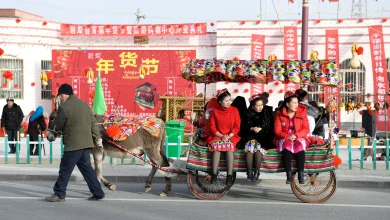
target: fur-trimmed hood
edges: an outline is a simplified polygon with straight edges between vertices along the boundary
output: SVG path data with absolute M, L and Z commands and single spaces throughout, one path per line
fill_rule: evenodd
M 306 107 L 307 116 L 308 115 L 314 117 L 312 118 L 317 118 L 319 115 L 319 110 L 311 105 L 307 103 L 301 102 L 299 103 Z

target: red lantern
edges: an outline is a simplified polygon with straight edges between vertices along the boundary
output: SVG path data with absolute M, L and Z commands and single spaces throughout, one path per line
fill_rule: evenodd
M 278 80 L 277 82 L 276 80 L 274 83 L 275 86 L 278 86 L 279 84 Z
M 52 79 L 53 75 L 53 72 L 50 71 L 46 73 L 47 77 L 48 80 Z
M 278 22 L 278 20 L 273 20 L 273 24 L 277 24 Z
M 388 19 L 387 18 L 383 18 L 382 21 L 383 22 L 387 22 Z
M 88 28 L 92 28 L 92 25 L 90 24 L 87 25 Z
M 183 28 L 183 25 L 181 24 L 177 27 L 182 28 Z
M 348 83 L 347 86 L 349 89 L 352 88 L 352 84 L 350 83 Z
M 271 89 L 267 92 L 270 94 L 274 93 L 273 92 L 273 90 Z
M 45 21 L 41 24 L 44 26 L 48 25 L 47 24 L 47 22 Z
M 35 82 L 32 82 L 31 85 L 33 88 L 35 86 Z
M 3 76 L 3 77 L 8 80 L 12 80 L 13 78 L 13 73 L 11 71 L 8 70 L 4 71 Z
M 249 91 L 249 89 L 245 89 L 244 92 L 244 93 L 248 93 Z
M 244 25 L 246 22 L 245 21 L 241 21 L 241 25 Z
M 256 22 L 257 25 L 261 23 L 260 19 L 259 21 L 258 19 Z
M 337 155 L 333 155 L 334 162 L 334 166 L 336 166 L 336 167 L 340 165 L 342 162 L 341 157 L 340 159 Z
M 358 23 L 361 23 L 365 20 L 362 18 L 361 17 L 358 21 L 360 22 Z
M 18 84 L 14 84 L 14 88 L 18 88 Z
M 341 23 L 343 22 L 343 19 L 338 19 L 338 22 Z
M 5 82 L 3 85 L 2 83 L 2 88 L 7 88 L 7 84 Z
M 0 48 L 0 55 L 1 57 L 4 53 L 4 50 Z
M 20 23 L 21 21 L 22 20 L 18 18 L 14 21 L 16 21 L 16 23 Z
M 126 27 L 127 26 L 123 25 L 122 24 L 121 29 L 125 29 Z
M 216 25 L 212 22 L 210 24 L 210 26 L 214 27 L 212 26 Z
M 323 98 L 323 94 L 319 94 L 318 97 L 322 99 Z
M 321 19 L 317 19 L 315 20 L 316 24 L 319 24 L 321 21 Z
M 302 22 L 302 20 L 298 20 L 297 23 L 297 24 L 301 24 Z
M 284 91 L 285 90 L 281 89 L 280 88 L 279 93 L 283 93 Z
M 240 91 L 238 89 L 234 89 L 234 93 L 238 93 Z

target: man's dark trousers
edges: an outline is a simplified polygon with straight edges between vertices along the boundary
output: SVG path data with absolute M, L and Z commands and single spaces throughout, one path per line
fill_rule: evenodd
M 90 191 L 94 196 L 99 197 L 104 197 L 104 193 L 101 187 L 100 183 L 97 179 L 96 174 L 90 163 L 90 157 L 91 149 L 82 149 L 80 150 L 64 152 L 60 165 L 59 176 L 53 190 L 61 199 L 65 199 L 66 195 L 66 190 L 70 176 L 74 169 L 75 165 L 77 165 L 85 180 L 86 181 Z
M 8 141 L 17 141 L 17 130 L 15 129 L 6 129 L 6 130 L 8 137 Z M 10 150 L 10 152 L 15 153 L 16 151 L 16 149 L 15 144 L 9 144 Z

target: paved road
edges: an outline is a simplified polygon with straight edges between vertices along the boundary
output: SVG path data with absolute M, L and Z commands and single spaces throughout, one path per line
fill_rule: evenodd
M 371 189 L 348 189 L 338 188 L 335 194 L 327 203 L 318 205 L 304 204 L 297 200 L 286 185 L 256 187 L 248 185 L 235 185 L 227 195 L 218 201 L 207 201 L 194 199 L 185 184 L 174 184 L 173 192 L 167 197 L 158 196 L 163 188 L 163 184 L 154 184 L 151 193 L 143 193 L 143 184 L 129 184 L 117 183 L 119 191 L 113 192 L 106 190 L 106 198 L 102 201 L 95 202 L 85 201 L 89 194 L 86 183 L 69 182 L 68 191 L 67 201 L 60 203 L 47 203 L 42 198 L 51 194 L 54 182 L 46 181 L 33 181 L 9 182 L 1 181 L 0 186 L 1 220 L 16 219 L 57 219 L 61 220 L 78 219 L 82 220 L 91 219 L 157 219 L 161 220 L 190 219 L 199 219 L 203 220 L 214 219 L 234 220 L 241 219 L 314 219 L 318 220 L 323 219 L 389 219 L 390 211 L 389 197 L 390 189 L 375 190 Z

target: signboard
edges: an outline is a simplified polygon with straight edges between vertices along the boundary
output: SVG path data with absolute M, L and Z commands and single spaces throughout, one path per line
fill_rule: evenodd
M 253 60 L 264 59 L 264 56 L 265 36 L 263 35 L 252 34 L 251 45 L 251 59 Z M 264 91 L 264 84 L 251 83 L 251 96 L 255 94 L 263 93 Z
M 59 86 L 63 83 L 67 83 L 73 86 L 75 95 L 81 99 L 92 105 L 95 83 L 88 84 L 87 72 L 88 68 L 92 69 L 94 73 L 92 77 L 92 81 L 96 81 L 98 71 L 100 70 L 107 108 L 106 114 L 110 114 L 118 112 L 122 115 L 130 116 L 137 115 L 146 116 L 151 115 L 155 115 L 162 103 L 159 100 L 159 96 L 166 95 L 179 96 L 194 96 L 195 90 L 194 85 L 181 77 L 180 74 L 190 60 L 196 57 L 196 50 L 124 50 L 90 50 L 86 52 L 75 50 L 52 50 L 53 74 L 53 95 L 56 95 Z

